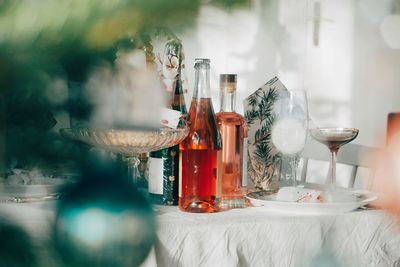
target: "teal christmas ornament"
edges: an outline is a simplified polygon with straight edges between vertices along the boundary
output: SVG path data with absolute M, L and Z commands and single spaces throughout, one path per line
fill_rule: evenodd
M 110 161 L 101 161 L 91 160 L 91 167 L 84 170 L 81 182 L 65 191 L 66 198 L 59 204 L 53 234 L 55 246 L 60 255 L 63 262 L 68 266 L 139 266 L 146 258 L 154 242 L 156 232 L 154 218 L 151 207 L 146 198 L 132 184 L 125 180 L 119 168 Z

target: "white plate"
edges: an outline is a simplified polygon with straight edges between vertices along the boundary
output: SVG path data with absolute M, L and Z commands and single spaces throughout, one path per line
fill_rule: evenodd
M 30 202 L 37 201 L 57 199 L 61 196 L 62 188 L 67 185 L 75 183 L 75 178 L 38 178 L 34 181 L 39 184 L 27 185 L 20 185 L 0 184 L 0 203 Z
M 349 212 L 357 209 L 368 204 L 377 199 L 376 195 L 368 191 L 362 190 L 355 190 L 349 192 L 356 197 L 356 201 L 346 202 L 336 202 L 314 203 L 304 203 L 294 202 L 276 201 L 276 193 L 269 191 L 263 191 L 253 192 L 246 195 L 246 197 L 254 207 L 263 207 L 265 210 L 282 213 L 297 214 L 305 215 L 308 214 L 331 214 Z

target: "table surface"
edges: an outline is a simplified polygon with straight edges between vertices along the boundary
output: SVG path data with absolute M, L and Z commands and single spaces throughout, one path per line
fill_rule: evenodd
M 148 258 L 155 257 L 148 266 L 157 262 L 159 266 L 322 266 L 323 260 L 336 261 L 337 265 L 324 265 L 328 266 L 400 266 L 400 224 L 382 211 L 372 210 L 362 210 L 336 215 L 317 215 L 297 216 L 280 214 L 268 212 L 260 208 L 246 208 L 211 214 L 197 214 L 183 213 L 175 207 L 157 207 L 158 235 L 158 240 L 155 246 L 155 253 Z
M 328 259 L 331 264 L 326 266 L 400 266 L 400 222 L 396 221 L 383 211 L 373 210 L 363 210 L 337 215 L 319 215 L 295 216 L 268 212 L 260 208 L 237 209 L 213 214 L 195 214 L 180 212 L 177 207 L 169 207 L 155 206 L 158 229 L 157 233 L 158 237 L 154 248 L 142 267 L 155 266 L 283 266 L 322 266 L 321 262 Z M 54 202 L 44 202 L 40 203 L 12 204 L 0 204 L 0 217 L 9 219 L 26 228 L 33 238 L 43 241 L 49 241 L 48 230 L 54 218 Z M 336 261 L 337 265 L 332 265 L 332 258 Z

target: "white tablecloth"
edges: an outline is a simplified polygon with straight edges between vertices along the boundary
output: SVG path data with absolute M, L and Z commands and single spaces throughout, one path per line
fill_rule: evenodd
M 156 206 L 156 217 L 158 224 L 158 239 L 153 250 L 146 261 L 142 266 L 186 266 L 269 266 L 273 267 L 304 266 L 311 266 L 312 261 L 318 266 L 322 266 L 318 260 L 325 254 L 330 252 L 336 260 L 337 266 L 383 266 L 400 266 L 400 224 L 382 211 L 371 210 L 348 213 L 335 216 L 331 215 L 309 216 L 296 216 L 282 215 L 265 212 L 260 208 L 251 208 L 234 210 L 212 214 L 193 214 L 180 212 L 177 207 L 162 207 Z M 37 244 L 42 244 L 49 240 L 48 230 L 54 218 L 54 203 L 50 202 L 42 203 L 16 204 L 0 204 L 0 215 L 24 226 L 34 239 L 38 240 Z M 40 257 L 40 262 L 55 262 L 51 259 L 44 261 L 45 257 Z
M 327 259 L 332 263 L 332 258 L 336 260 L 336 265 L 324 265 L 325 266 L 400 266 L 400 222 L 397 222 L 382 211 L 357 211 L 340 215 L 294 216 L 269 213 L 259 208 L 247 208 L 212 214 L 193 214 L 180 212 L 176 207 L 157 207 L 158 239 L 154 251 L 143 266 L 152 266 L 156 261 L 158 266 L 266 266 L 286 267 L 291 266 L 322 266 L 322 261 Z

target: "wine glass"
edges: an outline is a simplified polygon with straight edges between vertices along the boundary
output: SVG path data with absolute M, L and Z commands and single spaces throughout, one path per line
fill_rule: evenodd
M 331 178 L 328 189 L 333 193 L 336 189 L 336 160 L 338 151 L 340 147 L 350 142 L 356 138 L 359 132 L 359 130 L 355 128 L 326 127 L 321 127 L 317 128 L 310 129 L 310 133 L 313 138 L 328 147 L 331 153 Z
M 298 156 L 303 149 L 306 141 L 308 130 L 308 108 L 306 91 L 301 90 L 296 91 L 283 91 L 280 95 L 274 106 L 276 116 L 275 121 L 272 127 L 271 138 L 274 145 L 282 154 L 290 157 L 291 171 L 291 184 L 296 187 L 296 172 L 298 160 Z

